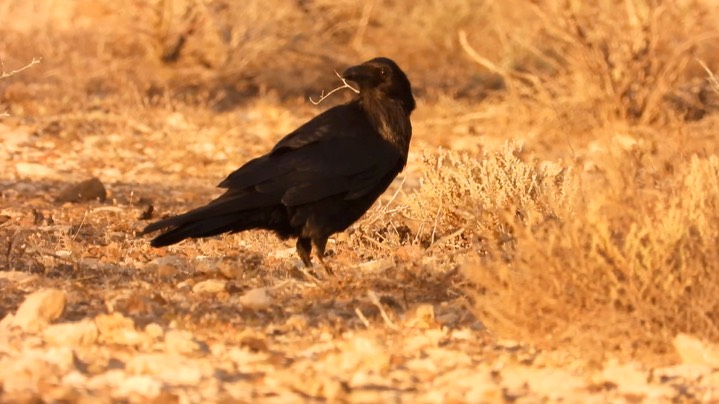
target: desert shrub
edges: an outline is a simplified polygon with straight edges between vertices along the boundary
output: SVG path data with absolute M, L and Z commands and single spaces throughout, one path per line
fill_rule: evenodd
M 551 130 L 557 131 L 587 130 L 613 122 L 628 122 L 641 125 L 670 122 L 678 115 L 685 114 L 689 104 L 702 104 L 699 95 L 707 93 L 700 85 L 691 97 L 697 100 L 668 103 L 667 98 L 676 99 L 675 93 L 693 78 L 705 76 L 697 59 L 710 61 L 712 67 L 716 62 L 710 38 L 716 35 L 716 25 L 713 21 L 714 10 L 710 4 L 700 1 L 660 2 L 642 0 L 585 2 L 547 0 L 527 3 L 522 8 L 513 2 L 495 3 L 486 10 L 490 16 L 487 20 L 489 35 L 466 34 L 460 30 L 460 39 L 468 55 L 481 65 L 481 70 L 496 72 L 503 77 L 509 91 L 504 95 L 514 104 L 531 104 L 535 112 L 517 119 L 537 121 L 538 116 L 546 116 L 557 122 Z
M 692 333 L 715 341 L 719 336 L 719 266 L 716 259 L 719 255 L 719 158 L 693 155 L 686 160 L 677 159 L 669 173 L 652 173 L 634 149 L 607 156 L 603 168 L 576 173 L 577 168 L 516 157 L 521 150 L 509 144 L 501 150 L 476 159 L 448 151 L 425 158 L 426 169 L 421 187 L 408 197 L 406 215 L 420 222 L 433 223 L 444 233 L 432 234 L 434 240 L 461 227 L 471 253 L 460 266 L 469 283 L 466 289 L 474 301 L 478 316 L 496 333 L 552 346 L 569 346 L 593 349 L 595 354 L 648 352 L 666 353 L 671 339 L 679 332 Z

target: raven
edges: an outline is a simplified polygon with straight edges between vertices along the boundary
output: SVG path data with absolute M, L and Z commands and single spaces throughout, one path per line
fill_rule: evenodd
M 361 217 L 387 188 L 406 164 L 412 132 L 410 115 L 416 106 L 409 80 L 395 62 L 387 58 L 379 57 L 345 70 L 341 77 L 359 86 L 359 93 L 349 102 L 326 110 L 280 140 L 269 153 L 249 161 L 226 178 L 217 186 L 227 189 L 225 193 L 202 207 L 149 224 L 142 234 L 167 229 L 150 242 L 153 247 L 167 246 L 189 238 L 198 238 L 253 229 L 273 230 L 281 239 L 297 237 L 297 252 L 305 266 L 312 267 L 311 252 L 314 245 L 319 260 L 327 268 L 323 260 L 326 244 L 330 235 L 344 230 Z

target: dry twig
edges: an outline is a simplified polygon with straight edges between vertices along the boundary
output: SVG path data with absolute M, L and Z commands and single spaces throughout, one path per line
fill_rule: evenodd
M 3 61 L 4 60 L 0 59 L 0 68 L 1 70 L 0 75 L 0 79 L 4 79 L 10 77 L 31 67 L 36 64 L 40 63 L 41 58 L 33 58 L 31 62 L 24 66 L 18 69 L 8 72 L 5 70 L 5 66 Z M 0 118 L 9 116 L 8 112 L 0 112 Z
M 30 62 L 26 65 L 18 69 L 7 72 L 5 68 L 4 62 L 0 58 L 0 67 L 2 71 L 0 75 L 0 79 L 2 79 L 10 77 L 31 67 L 36 64 L 40 63 L 41 62 L 41 58 L 33 58 L 31 62 Z
M 370 300 L 379 310 L 380 314 L 387 326 L 391 329 L 395 331 L 399 329 L 391 320 L 380 301 L 380 300 L 376 294 L 373 290 L 368 290 L 367 294 Z
M 343 83 L 343 86 L 338 87 L 325 94 L 323 90 L 320 97 L 319 101 L 315 101 L 309 96 L 310 103 L 311 102 L 315 105 L 319 105 L 323 100 L 327 98 L 334 93 L 342 89 L 347 88 L 351 89 L 355 93 L 359 94 L 360 91 L 351 86 L 336 70 L 335 73 L 340 79 Z

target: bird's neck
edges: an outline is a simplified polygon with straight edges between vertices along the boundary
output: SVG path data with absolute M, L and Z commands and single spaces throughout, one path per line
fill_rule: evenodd
M 395 146 L 406 159 L 408 154 L 412 131 L 411 123 L 409 117 L 410 111 L 406 110 L 401 101 L 393 99 L 383 99 L 379 100 L 371 95 L 358 98 L 359 105 L 367 114 L 371 122 L 383 139 Z

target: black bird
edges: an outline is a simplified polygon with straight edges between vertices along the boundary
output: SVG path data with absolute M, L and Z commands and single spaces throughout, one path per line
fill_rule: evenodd
M 348 103 L 328 109 L 280 140 L 269 153 L 250 161 L 229 175 L 219 186 L 228 191 L 206 205 L 177 216 L 167 218 L 148 225 L 142 234 L 167 229 L 150 242 L 153 247 L 167 246 L 189 238 L 198 238 L 253 229 L 273 230 L 281 239 L 297 237 L 297 253 L 307 267 L 313 266 L 310 257 L 313 244 L 322 265 L 327 241 L 330 235 L 344 230 L 361 217 L 387 188 L 406 164 L 412 131 L 410 117 L 415 105 L 410 83 L 403 71 L 391 59 L 379 57 L 345 70 L 341 78 L 356 83 L 360 93 Z

